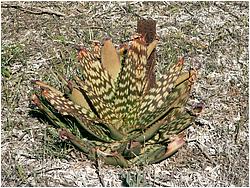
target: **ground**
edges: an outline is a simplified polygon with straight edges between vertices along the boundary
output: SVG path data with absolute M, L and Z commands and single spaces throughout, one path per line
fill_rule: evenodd
M 1 2 L 1 23 L 1 126 L 1 186 L 249 186 L 249 149 L 248 106 L 248 60 L 249 2 L 104 2 Z M 152 18 L 157 21 L 157 33 L 161 40 L 157 49 L 157 69 L 160 73 L 165 70 L 172 55 L 167 50 L 169 46 L 175 47 L 178 57 L 186 53 L 186 66 L 195 64 L 200 66 L 198 78 L 192 93 L 191 100 L 203 102 L 205 106 L 204 112 L 196 121 L 195 125 L 187 129 L 187 144 L 172 157 L 158 164 L 123 169 L 101 164 L 97 167 L 94 162 L 90 161 L 72 146 L 51 135 L 48 128 L 53 127 L 48 122 L 39 120 L 30 113 L 32 106 L 30 102 L 30 96 L 33 88 L 31 80 L 53 80 L 53 74 L 54 68 L 76 61 L 76 54 L 75 45 L 80 44 L 87 46 L 91 45 L 91 40 L 101 40 L 107 36 L 113 38 L 114 43 L 119 43 L 128 39 L 136 30 L 137 19 L 142 18 Z

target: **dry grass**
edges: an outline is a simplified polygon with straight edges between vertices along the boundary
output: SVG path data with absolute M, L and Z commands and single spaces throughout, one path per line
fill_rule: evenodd
M 134 186 L 249 186 L 249 155 L 248 102 L 248 38 L 249 22 L 248 2 L 187 2 L 183 3 L 171 2 L 167 3 L 161 2 L 154 3 L 148 2 L 109 2 L 103 3 L 91 2 L 56 2 L 52 3 L 2 2 L 2 39 L 2 56 L 1 111 L 2 115 L 1 146 L 1 176 L 2 186 L 117 186 L 125 185 Z M 136 29 L 136 25 L 138 17 L 151 17 L 157 21 L 157 32 L 161 39 L 158 49 L 158 68 L 160 72 L 166 69 L 171 54 L 166 53 L 169 45 L 177 49 L 177 56 L 187 52 L 187 64 L 200 64 L 199 79 L 192 93 L 192 100 L 203 101 L 206 106 L 205 112 L 197 121 L 195 126 L 189 128 L 187 136 L 188 142 L 177 154 L 159 164 L 125 169 L 102 165 L 97 168 L 94 163 L 88 160 L 74 148 L 58 139 L 49 132 L 51 126 L 46 122 L 40 121 L 29 114 L 31 108 L 29 99 L 32 88 L 31 81 L 35 79 L 46 80 L 55 80 L 51 74 L 53 67 L 59 67 L 75 62 L 75 55 L 74 44 L 80 44 L 89 45 L 91 40 L 99 40 L 108 35 L 117 43 L 126 40 Z M 6 4 L 18 5 L 25 8 L 16 7 L 7 7 Z M 54 10 L 52 14 L 47 9 Z

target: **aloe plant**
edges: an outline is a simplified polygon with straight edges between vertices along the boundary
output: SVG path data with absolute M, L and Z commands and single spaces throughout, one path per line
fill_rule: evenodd
M 65 80 L 61 77 L 62 82 L 66 83 L 65 88 L 66 92 L 62 92 L 55 88 L 41 81 L 35 81 L 35 85 L 40 89 L 32 95 L 32 101 L 38 108 L 55 126 L 59 128 L 59 134 L 62 139 L 68 140 L 92 160 L 101 159 L 107 164 L 116 165 L 123 167 L 127 167 L 133 165 L 139 165 L 157 163 L 165 159 L 174 153 L 185 143 L 184 136 L 184 130 L 191 125 L 197 115 L 193 110 L 189 111 L 184 108 L 187 101 L 193 84 L 196 79 L 196 70 L 192 69 L 186 72 L 182 72 L 184 62 L 184 58 L 180 58 L 169 70 L 166 74 L 160 77 L 153 86 L 147 88 L 150 79 L 148 76 L 146 65 L 148 58 L 158 43 L 158 38 L 147 46 L 144 36 L 138 34 L 120 48 L 115 48 L 110 38 L 105 40 L 102 45 L 95 43 L 94 48 L 89 50 L 85 48 L 79 48 L 77 69 L 80 73 L 75 75 L 70 82 Z M 81 135 L 74 134 L 71 130 L 73 124 L 77 126 Z

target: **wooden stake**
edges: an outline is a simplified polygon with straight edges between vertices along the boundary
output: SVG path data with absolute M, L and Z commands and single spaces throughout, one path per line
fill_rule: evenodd
M 142 19 L 137 21 L 137 33 L 139 33 L 146 36 L 145 37 L 146 43 L 148 44 L 154 41 L 156 34 L 156 21 L 152 19 L 146 19 L 148 20 Z M 155 62 L 156 56 L 156 51 L 155 48 L 149 57 L 147 63 L 147 68 L 148 82 L 147 87 L 145 91 L 147 91 L 152 87 L 154 86 L 156 82 L 155 70 L 155 66 L 156 60 Z

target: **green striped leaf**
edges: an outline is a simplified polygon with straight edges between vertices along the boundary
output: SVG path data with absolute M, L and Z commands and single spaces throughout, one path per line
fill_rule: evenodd
M 123 65 L 121 73 L 119 75 L 117 88 L 116 95 L 115 105 L 118 113 L 116 114 L 121 114 L 120 119 L 123 119 L 125 123 L 130 118 L 129 115 L 133 116 L 135 114 L 129 112 L 137 107 L 137 103 L 142 94 L 143 90 L 145 86 L 146 69 L 147 57 L 146 44 L 142 36 L 133 39 L 126 55 L 124 64 Z M 129 127 L 125 125 L 121 128 L 128 129 L 133 129 L 133 127 Z
M 98 60 L 90 53 L 85 49 L 82 49 L 80 53 L 82 54 L 82 58 L 80 61 L 85 80 L 84 81 L 85 86 L 84 87 L 87 95 L 93 104 L 100 118 L 111 122 L 116 120 L 116 117 L 113 103 L 114 99 L 114 82 L 110 75 L 109 75 L 108 71 L 103 68 L 99 60 Z
M 139 121 L 134 120 L 135 123 L 141 126 L 145 125 L 154 119 L 158 116 L 159 116 L 159 112 L 164 111 L 169 103 L 169 94 L 173 91 L 175 84 L 175 82 L 178 78 L 181 70 L 183 66 L 183 59 L 181 59 L 178 63 L 171 68 L 167 75 L 162 76 L 156 83 L 156 86 L 150 89 L 146 95 L 142 97 L 142 99 L 140 102 L 140 108 L 138 113 L 138 117 Z

